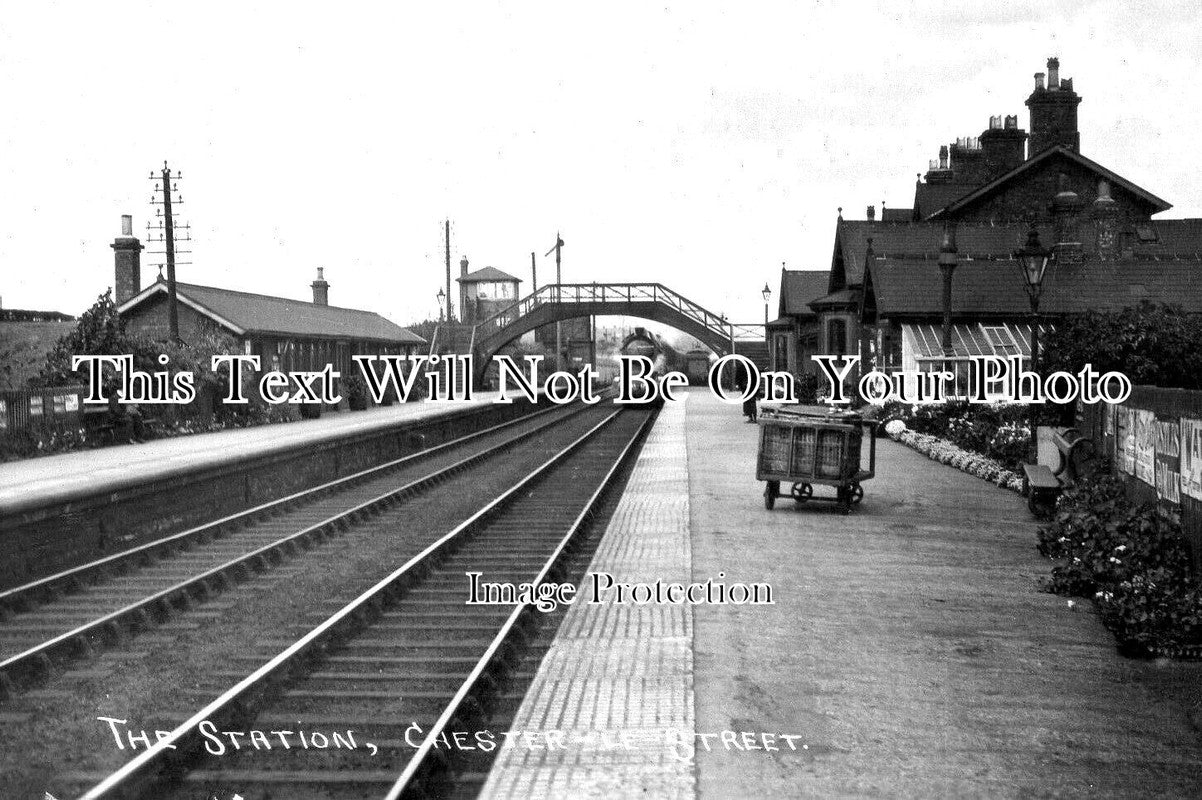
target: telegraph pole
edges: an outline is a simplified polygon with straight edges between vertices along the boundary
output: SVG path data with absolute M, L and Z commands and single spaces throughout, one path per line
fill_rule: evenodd
M 561 261 L 561 252 L 564 242 L 557 231 L 557 241 L 552 251 L 548 251 L 547 256 L 553 251 L 555 253 L 556 269 L 556 301 L 560 303 L 562 290 Z M 561 322 L 557 320 L 556 325 L 556 370 L 563 370 L 562 339 Z
M 160 175 L 150 174 L 150 179 L 158 181 L 151 199 L 151 204 L 156 206 L 157 225 L 153 226 L 148 222 L 148 241 L 156 241 L 164 246 L 164 250 L 151 252 L 165 255 L 167 272 L 169 335 L 172 341 L 177 343 L 181 341 L 179 329 L 176 270 L 175 223 L 173 205 L 182 205 L 182 195 L 172 196 L 172 179 L 179 181 L 183 176 L 177 171 L 172 174 L 165 160 Z M 181 241 L 190 241 L 190 225 L 184 224 L 185 235 Z M 153 239 L 155 233 L 159 234 L 157 240 Z M 184 254 L 191 251 L 179 251 Z M 157 197 L 161 191 L 162 198 Z
M 448 325 L 452 322 L 452 310 L 453 304 L 451 288 L 451 263 L 450 240 L 450 223 L 448 218 L 445 223 L 445 251 L 446 311 L 445 319 Z
M 537 276 L 536 257 L 534 252 L 531 252 L 532 285 L 531 291 L 532 293 L 537 292 L 538 287 L 537 282 Z

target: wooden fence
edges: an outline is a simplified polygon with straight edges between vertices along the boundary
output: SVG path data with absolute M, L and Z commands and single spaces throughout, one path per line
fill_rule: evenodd
M 1083 435 L 1089 436 L 1110 460 L 1112 473 L 1125 480 L 1129 496 L 1136 501 L 1154 501 L 1180 511 L 1184 533 L 1192 548 L 1196 569 L 1202 570 L 1202 392 L 1137 385 L 1128 400 L 1120 405 L 1099 404 L 1078 407 L 1077 424 Z

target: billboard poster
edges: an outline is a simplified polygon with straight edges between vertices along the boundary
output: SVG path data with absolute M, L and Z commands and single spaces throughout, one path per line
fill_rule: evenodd
M 1134 438 L 1135 442 L 1135 474 L 1138 479 L 1143 481 L 1151 486 L 1155 486 L 1154 472 L 1156 432 L 1155 424 L 1156 420 L 1154 412 L 1141 409 L 1135 412 Z
M 1135 432 L 1134 411 L 1120 404 L 1115 410 L 1116 440 L 1115 444 L 1116 452 L 1115 459 L 1117 468 L 1122 472 L 1129 475 L 1133 475 L 1135 471 Z
M 1160 420 L 1155 423 L 1156 436 L 1155 457 L 1155 482 L 1158 498 L 1172 504 L 1180 504 L 1180 472 L 1181 468 L 1180 447 L 1180 424 L 1174 420 Z
M 1180 421 L 1180 454 L 1181 492 L 1188 496 L 1197 500 L 1202 500 L 1202 420 L 1183 417 Z

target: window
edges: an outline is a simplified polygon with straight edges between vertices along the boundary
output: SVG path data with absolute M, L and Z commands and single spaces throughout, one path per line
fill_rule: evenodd
M 994 354 L 1002 356 L 1016 355 L 1020 353 L 1020 349 L 1011 331 L 1004 326 L 982 326 L 982 331 L 989 345 L 993 348 Z
M 847 324 L 845 320 L 835 319 L 828 322 L 828 352 L 833 355 L 842 356 L 846 354 L 847 350 Z

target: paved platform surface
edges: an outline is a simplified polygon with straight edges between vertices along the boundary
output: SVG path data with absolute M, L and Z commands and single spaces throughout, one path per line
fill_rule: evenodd
M 866 498 L 850 518 L 835 513 L 829 504 L 796 510 L 790 500 L 767 512 L 754 472 L 757 426 L 743 424 L 739 409 L 719 404 L 708 393 L 689 396 L 687 426 L 694 581 L 724 570 L 732 579 L 770 581 L 776 590 L 774 606 L 703 606 L 694 612 L 696 731 L 762 731 L 800 735 L 807 749 L 697 751 L 699 797 L 1067 798 L 1202 797 L 1202 740 L 1190 721 L 1189 686 L 1202 682 L 1202 665 L 1141 662 L 1122 658 L 1090 606 L 1040 591 L 1051 565 L 1035 551 L 1035 525 L 1019 496 L 937 463 L 891 441 L 880 441 L 877 478 L 865 483 Z
M 692 611 L 688 606 L 587 604 L 584 596 L 572 605 L 512 724 L 510 730 L 563 732 L 563 749 L 527 749 L 516 736 L 501 747 L 481 798 L 645 797 L 686 798 L 694 796 L 694 770 L 685 748 L 665 746 L 667 741 L 691 741 L 693 728 L 692 653 Z M 588 572 L 609 572 L 618 581 L 638 582 L 671 581 L 687 583 L 690 572 L 685 417 L 686 403 L 666 404 L 645 444 Z
M 132 484 L 219 465 L 254 455 L 264 455 L 308 443 L 317 443 L 487 404 L 496 393 L 484 393 L 471 402 L 408 403 L 353 412 L 328 413 L 317 419 L 220 431 L 55 455 L 0 464 L 0 509 L 43 505 L 84 492 L 95 486 Z
M 611 606 L 573 605 L 512 729 L 573 731 L 576 744 L 557 752 L 503 745 L 484 797 L 769 797 L 992 798 L 1197 797 L 1202 795 L 1202 737 L 1191 721 L 1202 665 L 1125 660 L 1090 607 L 1040 591 L 1051 566 L 1035 552 L 1035 526 L 1021 498 L 883 439 L 879 447 L 879 477 L 866 483 L 865 502 L 848 518 L 826 503 L 796 509 L 790 500 L 767 512 L 754 471 L 758 427 L 744 423 L 739 407 L 723 405 L 704 389 L 664 411 L 591 568 L 639 580 L 724 580 L 772 584 L 774 606 L 641 607 L 619 613 Z M 653 739 L 671 728 L 696 737 L 691 767 L 686 749 Z M 629 750 L 618 747 L 623 730 L 644 735 Z

